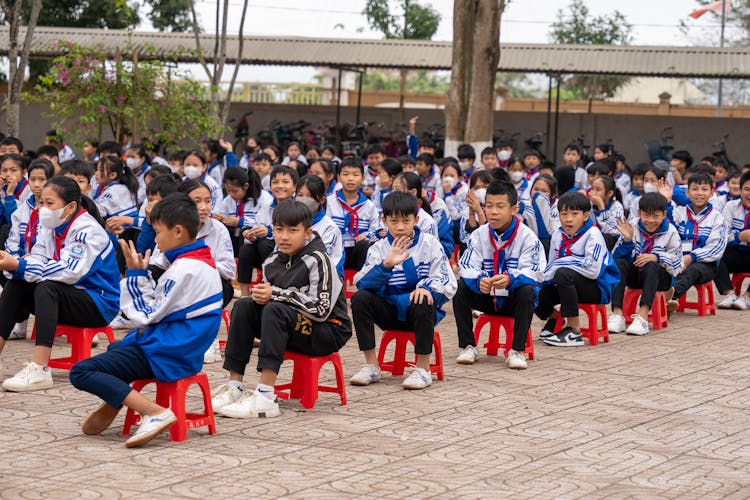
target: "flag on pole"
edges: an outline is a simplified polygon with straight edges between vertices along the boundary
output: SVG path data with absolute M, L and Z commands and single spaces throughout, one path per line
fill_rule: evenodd
M 690 13 L 689 16 L 695 19 L 697 19 L 706 13 L 709 12 L 721 13 L 722 6 L 723 0 L 719 0 L 712 3 L 706 5 Z M 730 9 L 731 4 L 731 0 L 724 0 L 725 6 L 725 14 L 728 14 Z

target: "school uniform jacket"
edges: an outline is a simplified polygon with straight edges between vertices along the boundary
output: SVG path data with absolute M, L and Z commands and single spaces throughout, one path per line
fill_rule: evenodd
M 592 205 L 592 210 L 591 212 L 595 218 L 595 221 L 602 233 L 617 236 L 619 236 L 619 232 L 617 228 L 617 219 L 624 217 L 624 209 L 621 203 L 614 198 L 614 195 L 603 209 L 599 210 Z
M 417 288 L 428 289 L 432 296 L 437 315 L 437 323 L 446 315 L 442 308 L 457 292 L 457 281 L 446 256 L 435 236 L 423 233 L 419 228 L 415 226 L 412 245 L 409 249 L 409 257 L 401 264 L 389 269 L 383 265 L 393 242 L 393 237 L 389 234 L 368 249 L 365 265 L 354 277 L 357 289 L 370 291 L 385 299 L 398 310 L 398 320 L 405 322 L 408 318 L 408 311 L 411 304 L 408 296 Z
M 25 202 L 21 204 L 13 214 L 11 218 L 11 226 L 8 238 L 5 244 L 5 248 L 8 253 L 18 256 L 23 256 L 31 252 L 41 226 L 39 222 L 38 207 L 36 207 L 35 197 L 32 194 Z
M 636 219 L 632 241 L 626 243 L 621 236 L 613 250 L 613 254 L 616 259 L 624 259 L 632 263 L 640 254 L 654 254 L 657 258 L 657 262 L 673 277 L 677 276 L 682 270 L 682 256 L 680 235 L 666 217 L 653 235 L 648 233 L 640 220 Z
M 234 256 L 232 243 L 227 228 L 220 222 L 212 218 L 208 218 L 199 229 L 196 240 L 205 242 L 206 246 L 211 250 L 212 257 L 215 262 L 214 266 L 218 271 L 222 279 L 231 280 L 236 277 L 236 264 Z M 154 250 L 151 258 L 150 263 L 162 269 L 168 269 L 170 261 L 166 255 L 157 246 Z
M 430 206 L 432 213 L 432 217 L 436 224 L 437 236 L 447 256 L 452 255 L 455 245 L 453 234 L 453 222 L 449 214 L 448 209 L 444 201 L 434 193 L 430 193 Z
M 122 340 L 122 346 L 138 345 L 142 349 L 157 380 L 168 382 L 193 375 L 202 370 L 203 355 L 215 338 L 221 321 L 222 301 L 222 284 L 210 251 L 204 241 L 197 241 L 164 253 L 168 268 L 157 284 L 151 279 L 147 270 L 133 269 L 126 270 L 126 278 L 120 282 L 121 292 L 120 309 L 138 328 L 128 333 Z
M 377 172 L 373 171 L 369 165 L 364 165 L 364 171 L 363 182 L 361 188 L 370 188 L 374 190 L 378 188 L 380 184 L 379 175 Z
M 638 218 L 638 214 L 640 197 L 643 195 L 636 189 L 633 189 L 625 194 L 623 197 L 623 203 L 624 209 L 628 210 L 628 219 L 632 221 Z
M 223 184 L 223 178 L 227 169 L 239 165 L 238 160 L 234 152 L 228 150 L 222 159 L 217 160 L 210 165 L 207 170 L 208 175 L 220 186 Z
M 342 235 L 338 228 L 331 218 L 327 216 L 325 210 L 321 209 L 312 217 L 312 228 L 314 232 L 318 234 L 325 248 L 327 253 L 340 276 L 344 276 L 344 263 L 345 257 L 343 247 Z
M 608 251 L 601 231 L 593 225 L 593 222 L 589 219 L 580 230 L 570 237 L 565 234 L 562 227 L 553 233 L 551 240 L 547 266 L 544 272 L 544 285 L 553 283 L 556 272 L 562 268 L 572 269 L 585 278 L 595 280 L 600 291 L 602 304 L 610 303 L 612 290 L 620 281 L 620 275 L 612 254 Z
M 0 223 L 5 224 L 11 224 L 13 214 L 21 204 L 25 203 L 32 194 L 26 177 L 16 187 L 12 196 L 6 194 L 6 185 L 0 191 L 0 199 L 2 202 L 2 219 Z
M 454 223 L 460 221 L 461 218 L 466 206 L 466 196 L 469 190 L 468 185 L 463 182 L 458 182 L 451 191 L 442 193 L 442 197 L 447 209 L 449 216 Z
M 139 173 L 135 174 L 136 178 L 138 182 L 138 188 L 136 200 L 138 207 L 145 202 L 147 198 L 146 193 L 145 173 L 151 168 L 148 162 L 144 162 Z
M 237 227 L 227 228 L 237 235 L 241 234 L 242 230 L 250 228 L 256 225 L 256 215 L 258 208 L 256 201 L 251 197 L 243 202 L 237 202 L 230 195 L 225 196 L 216 209 L 215 212 L 228 217 L 238 217 L 239 221 Z
M 488 223 L 480 226 L 470 236 L 466 250 L 459 261 L 460 275 L 462 279 L 471 290 L 478 294 L 482 294 L 478 284 L 482 278 L 489 278 L 499 274 L 507 274 L 510 280 L 507 290 L 512 291 L 526 285 L 532 285 L 537 293 L 544 276 L 543 273 L 546 263 L 543 246 L 536 235 L 518 216 L 514 216 L 508 229 L 499 234 Z M 496 295 L 495 302 L 498 307 L 502 307 L 505 297 Z
M 728 193 L 721 195 L 716 195 L 711 199 L 711 203 L 715 209 L 723 213 L 725 206 L 731 201 L 740 199 L 740 195 L 732 196 Z M 729 221 L 731 225 L 731 221 L 727 220 Z
M 713 263 L 717 264 L 722 256 L 727 245 L 728 225 L 724 216 L 709 203 L 700 213 L 695 214 L 691 202 L 685 206 L 676 206 L 672 204 L 668 205 L 668 213 L 680 236 L 682 243 L 682 255 L 692 255 L 693 262 Z
M 587 171 L 583 166 L 577 165 L 574 172 L 574 187 L 579 190 L 584 190 L 589 188 L 588 177 Z
M 364 234 L 370 240 L 374 239 L 376 231 L 380 228 L 379 217 L 377 209 L 371 200 L 367 198 L 360 192 L 357 200 L 353 205 L 349 205 L 345 199 L 343 191 L 339 191 L 334 195 L 327 197 L 326 208 L 327 214 L 334 222 L 342 234 L 344 247 L 350 247 L 355 245 L 354 237 Z
M 221 184 L 217 183 L 214 178 L 204 173 L 200 178 L 208 187 L 210 192 L 211 198 L 211 205 L 212 211 L 216 209 L 223 197 L 223 193 L 222 191 Z
M 532 197 L 531 202 L 519 202 L 520 213 L 525 223 L 539 239 L 550 239 L 553 232 L 560 227 L 559 216 L 557 208 L 557 200 L 551 203 L 549 197 L 543 193 L 537 192 Z
M 624 201 L 626 194 L 630 191 L 631 183 L 631 179 L 629 175 L 623 169 L 619 174 L 615 176 L 615 182 L 616 186 L 620 191 Z
M 426 177 L 421 179 L 424 190 L 434 193 L 440 189 L 441 181 L 439 168 L 434 164 L 429 175 Z
M 530 192 L 532 183 L 527 180 L 524 177 L 519 183 L 513 184 L 517 191 L 518 195 L 518 202 L 527 202 L 531 199 Z
M 728 238 L 727 247 L 732 247 L 743 252 L 750 252 L 750 243 L 739 241 L 739 233 L 750 228 L 750 208 L 743 206 L 741 198 L 727 202 L 722 213 L 728 225 Z
M 118 216 L 128 216 L 134 218 L 134 223 L 138 216 L 139 210 L 136 205 L 136 201 L 128 188 L 123 184 L 112 182 L 106 185 L 99 185 L 93 193 L 95 203 L 99 211 L 101 217 L 105 220 L 111 217 Z
M 30 254 L 19 259 L 19 267 L 15 272 L 5 272 L 9 278 L 35 283 L 46 281 L 53 281 L 73 286 L 88 293 L 98 308 L 103 318 L 109 323 L 118 312 L 120 295 L 118 285 L 120 278 L 116 258 L 115 249 L 106 230 L 89 214 L 82 208 L 71 220 L 53 230 L 40 227 Z

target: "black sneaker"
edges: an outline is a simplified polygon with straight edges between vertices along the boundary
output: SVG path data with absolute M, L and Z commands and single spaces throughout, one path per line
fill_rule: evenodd
M 550 337 L 543 339 L 544 343 L 551 346 L 561 346 L 565 347 L 572 346 L 584 346 L 584 341 L 581 333 L 575 331 L 569 327 L 565 327 L 558 333 Z
M 551 337 L 555 335 L 555 329 L 557 321 L 557 318 L 550 318 L 545 323 L 542 330 L 539 335 L 539 339 L 543 340 L 547 338 Z

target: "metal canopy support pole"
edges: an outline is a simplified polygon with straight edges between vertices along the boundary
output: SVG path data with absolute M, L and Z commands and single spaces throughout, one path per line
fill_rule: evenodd
M 550 155 L 550 143 L 551 121 L 551 112 L 552 90 L 552 75 L 549 75 L 548 86 L 547 105 L 546 128 L 546 133 L 545 137 L 546 149 L 545 154 L 549 159 Z
M 343 70 L 340 66 L 338 69 L 337 90 L 337 98 L 336 103 L 337 107 L 336 112 L 336 147 L 338 154 L 341 154 L 341 102 L 342 82 L 341 84 Z
M 721 26 L 720 43 L 720 47 L 724 48 L 726 13 L 726 0 L 722 0 L 721 13 Z M 723 82 L 722 78 L 719 78 L 718 87 L 718 95 L 717 112 L 717 116 L 721 117 L 723 109 Z
M 356 117 L 356 125 L 361 123 L 360 119 L 361 111 L 361 102 L 362 96 L 363 80 L 365 75 L 366 69 L 362 69 L 359 73 L 358 92 L 357 106 Z
M 560 88 L 560 75 L 557 75 L 556 87 L 555 108 L 554 138 L 553 162 L 557 165 L 558 141 L 559 119 Z

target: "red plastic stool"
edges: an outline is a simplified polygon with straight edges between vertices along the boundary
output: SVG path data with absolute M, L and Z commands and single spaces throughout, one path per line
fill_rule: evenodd
M 385 330 L 383 334 L 378 355 L 378 363 L 382 371 L 390 372 L 393 375 L 402 375 L 407 366 L 406 357 L 406 347 L 408 342 L 415 346 L 415 336 L 414 332 L 393 330 Z M 444 380 L 444 372 L 441 343 L 439 333 L 435 330 L 433 340 L 433 349 L 435 356 L 435 363 L 430 363 L 430 372 L 436 374 L 439 381 Z M 390 342 L 395 341 L 395 348 L 393 360 L 388 361 L 384 360 L 387 348 Z
M 739 297 L 742 293 L 742 284 L 745 279 L 750 279 L 750 273 L 733 273 L 731 282 L 734 289 L 734 293 Z
M 451 256 L 449 261 L 452 266 L 456 266 L 458 265 L 460 249 L 459 245 L 455 245 Z
M 345 295 L 348 300 L 353 296 L 356 291 L 351 289 L 351 287 L 354 287 L 354 277 L 357 271 L 352 269 L 344 269 L 344 281 Z
M 68 344 L 71 345 L 71 352 L 70 356 L 58 358 L 50 358 L 48 365 L 51 368 L 69 370 L 78 362 L 91 357 L 92 341 L 97 334 L 101 333 L 106 335 L 110 343 L 114 343 L 115 339 L 112 328 L 108 326 L 96 328 L 87 328 L 63 325 L 57 325 L 55 332 L 55 338 L 61 336 L 65 336 Z M 31 340 L 35 339 L 36 335 L 36 326 L 35 322 L 32 331 Z
M 668 320 L 666 308 L 666 299 L 663 292 L 656 291 L 655 302 L 650 309 L 648 319 L 653 325 L 655 331 L 668 327 Z M 623 314 L 627 324 L 632 323 L 632 315 L 637 314 L 638 304 L 642 290 L 637 289 L 626 288 L 623 303 Z
M 579 304 L 579 309 L 585 313 L 588 319 L 588 326 L 580 329 L 583 337 L 587 339 L 590 345 L 595 346 L 599 344 L 600 337 L 604 343 L 609 343 L 609 335 L 606 306 L 602 304 Z M 561 329 L 564 319 L 562 316 L 558 315 L 555 330 Z M 597 326 L 601 322 L 601 327 Z
M 714 299 L 713 284 L 710 282 L 703 284 L 698 284 L 694 285 L 698 296 L 696 302 L 688 301 L 685 294 L 678 298 L 678 302 L 679 306 L 677 310 L 679 312 L 683 312 L 687 309 L 692 309 L 697 310 L 699 318 L 708 315 L 706 314 L 716 315 L 716 309 Z
M 132 389 L 140 392 L 145 386 L 151 383 L 156 383 L 156 403 L 162 406 L 171 408 L 178 421 L 170 429 L 170 437 L 171 441 L 179 442 L 187 440 L 187 430 L 207 426 L 211 435 L 216 435 L 216 428 L 208 378 L 204 371 L 198 374 L 171 382 L 160 382 L 154 379 L 140 380 L 133 381 Z M 186 413 L 186 393 L 192 384 L 197 384 L 202 391 L 204 408 L 204 413 Z M 124 436 L 129 435 L 132 426 L 140 423 L 141 416 L 131 409 L 128 409 L 122 431 Z
M 488 356 L 497 356 L 500 348 L 502 348 L 506 357 L 509 351 L 512 347 L 513 340 L 514 318 L 505 316 L 485 314 L 481 314 L 478 318 L 474 330 L 475 341 L 478 345 L 481 332 L 485 325 L 490 325 L 488 342 L 484 344 Z M 527 337 L 526 346 L 524 353 L 530 360 L 534 360 L 535 356 L 532 338 L 532 331 L 530 327 Z M 500 343 L 500 331 L 501 327 L 505 332 L 505 343 Z
M 228 335 L 230 327 L 231 316 L 231 312 L 227 309 L 223 309 L 222 312 L 222 318 L 224 322 L 226 327 L 227 335 Z M 220 340 L 219 342 L 219 346 L 222 351 L 226 348 L 226 341 L 224 340 Z
M 255 269 L 255 280 L 251 281 L 251 285 L 260 284 L 263 280 L 263 274 L 262 269 Z
M 325 356 L 310 356 L 287 350 L 284 354 L 284 360 L 293 361 L 293 373 L 291 382 L 275 385 L 275 392 L 280 399 L 300 398 L 300 404 L 309 411 L 315 406 L 319 392 L 329 392 L 339 394 L 342 406 L 346 405 L 346 394 L 342 363 L 338 352 Z M 320 386 L 319 381 L 319 374 L 322 367 L 328 362 L 332 363 L 335 371 L 336 381 L 336 386 Z

